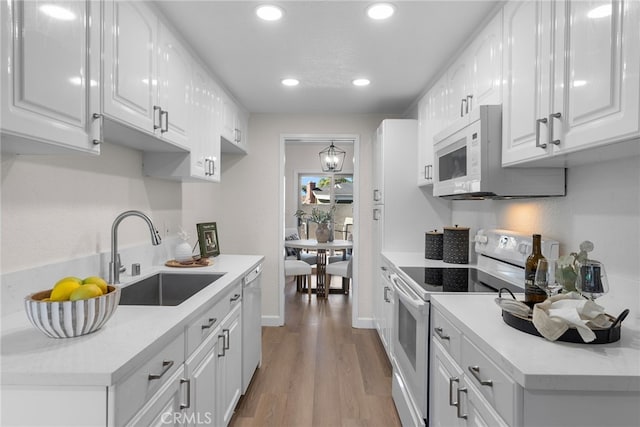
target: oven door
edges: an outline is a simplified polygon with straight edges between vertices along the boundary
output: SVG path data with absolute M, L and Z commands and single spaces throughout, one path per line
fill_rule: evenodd
M 394 381 L 400 382 L 393 390 L 393 397 L 400 414 L 403 425 L 409 425 L 424 424 L 427 417 L 428 404 L 427 400 L 428 386 L 428 341 L 427 336 L 429 332 L 429 303 L 423 300 L 397 274 L 392 274 L 390 278 L 394 289 L 394 311 L 392 335 L 392 345 L 394 356 Z M 403 408 L 410 409 L 403 414 Z M 418 414 L 419 420 L 415 419 Z M 404 393 L 399 393 L 400 389 Z
M 435 159 L 434 164 L 434 196 L 447 196 L 477 192 L 481 190 L 481 154 L 481 142 L 480 121 L 478 120 L 468 125 L 462 129 L 437 142 L 434 146 Z

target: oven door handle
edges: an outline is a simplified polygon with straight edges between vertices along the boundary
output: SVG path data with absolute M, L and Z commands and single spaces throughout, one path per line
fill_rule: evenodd
M 392 274 L 391 279 L 394 285 L 394 289 L 399 297 L 404 303 L 413 308 L 423 314 L 426 303 L 420 299 L 416 296 L 411 295 L 413 292 L 408 289 L 408 285 L 404 284 L 404 282 L 396 276 Z

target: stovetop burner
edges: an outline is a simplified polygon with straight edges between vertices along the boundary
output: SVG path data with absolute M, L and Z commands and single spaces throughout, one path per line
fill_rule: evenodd
M 425 291 L 433 293 L 444 292 L 462 292 L 467 293 L 482 292 L 487 293 L 496 292 L 501 288 L 506 288 L 515 293 L 522 292 L 522 289 L 512 284 L 473 267 L 399 267 L 405 273 Z

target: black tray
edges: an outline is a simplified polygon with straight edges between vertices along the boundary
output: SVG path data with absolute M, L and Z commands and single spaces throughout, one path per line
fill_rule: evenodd
M 576 328 L 569 328 L 564 334 L 559 337 L 557 341 L 585 344 L 603 344 L 612 343 L 618 341 L 621 335 L 621 323 L 626 318 L 629 313 L 629 309 L 625 309 L 617 318 L 604 314 L 612 321 L 612 325 L 608 328 L 598 328 L 592 329 L 596 336 L 594 340 L 588 343 L 584 343 Z M 533 324 L 531 317 L 526 318 L 516 315 L 502 309 L 502 318 L 506 324 L 514 328 L 529 334 L 537 336 L 541 336 Z M 499 292 L 500 298 L 503 290 L 509 292 L 514 299 L 516 299 L 512 292 L 506 288 L 501 288 Z

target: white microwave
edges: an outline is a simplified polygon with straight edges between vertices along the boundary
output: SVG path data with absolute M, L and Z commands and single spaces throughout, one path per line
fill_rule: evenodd
M 503 168 L 501 164 L 502 137 L 501 105 L 481 105 L 473 110 L 468 117 L 465 117 L 434 137 L 434 177 L 433 192 L 434 196 L 452 199 L 517 198 L 532 197 L 565 196 L 566 192 L 565 185 L 565 170 L 561 168 Z

